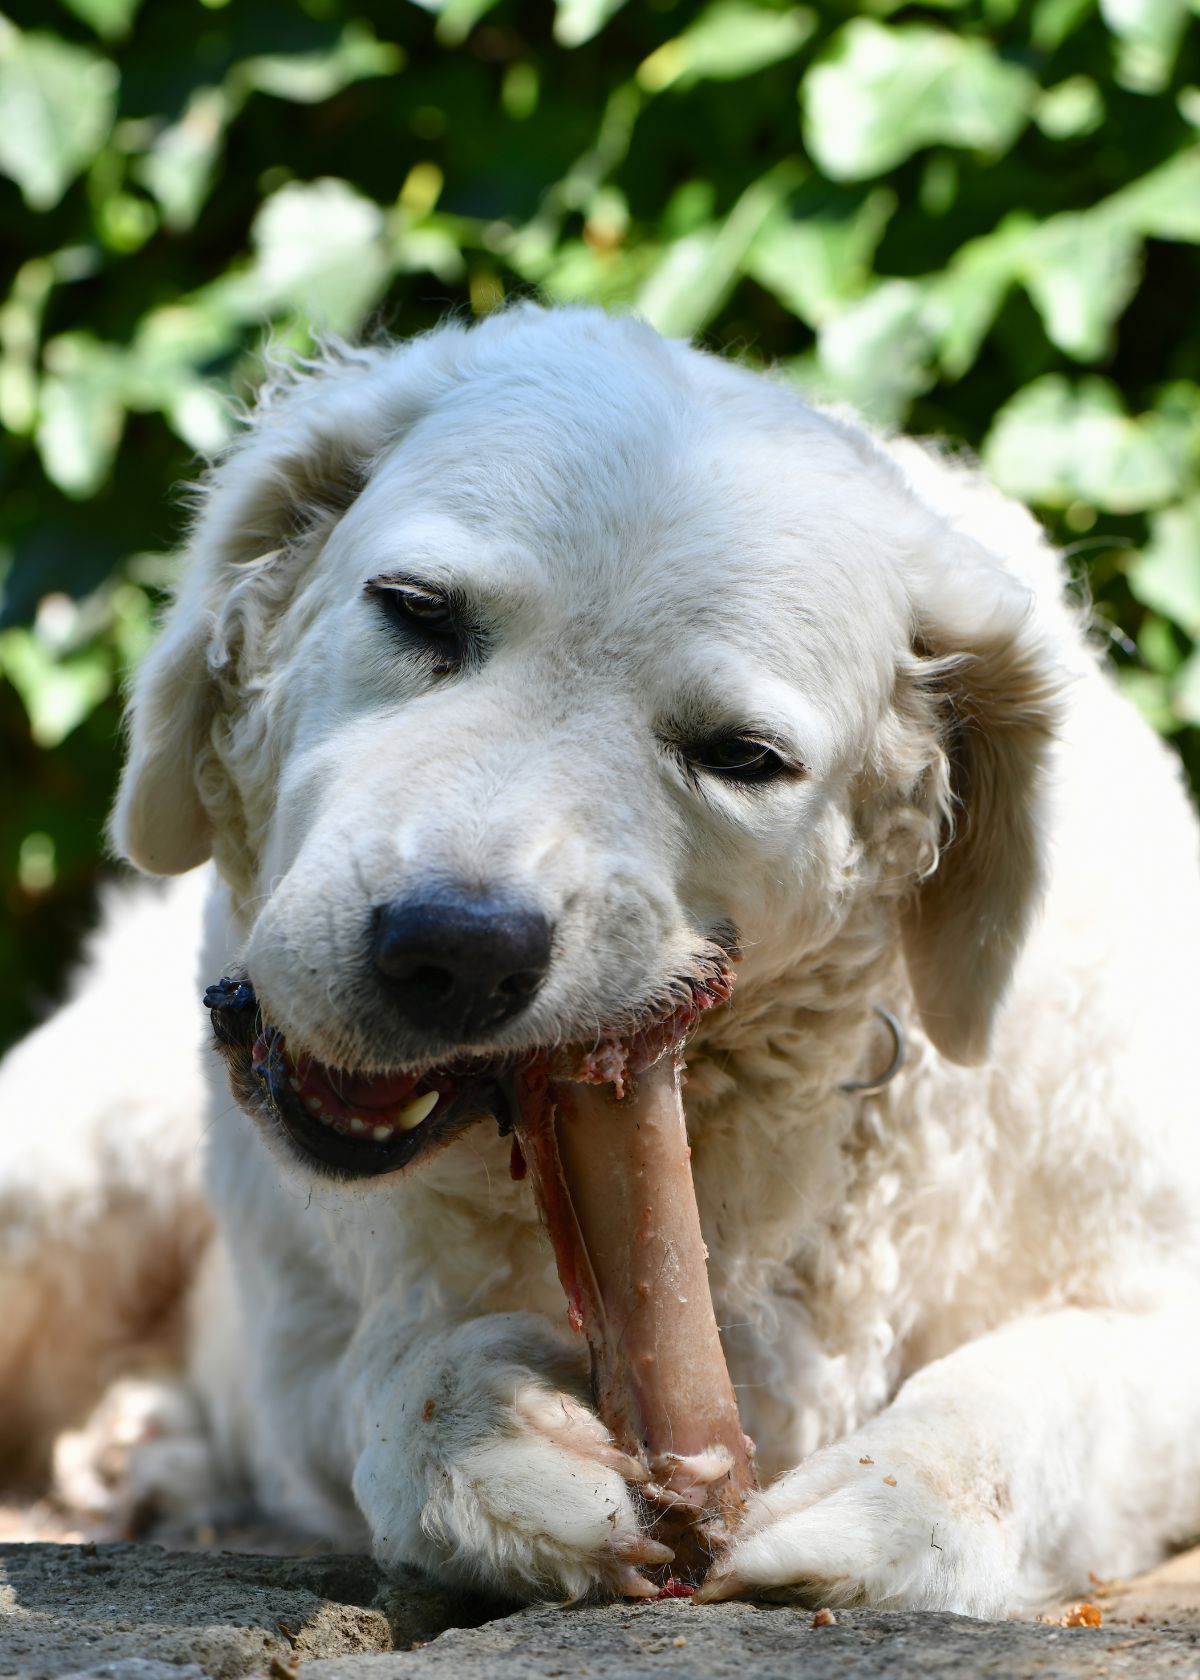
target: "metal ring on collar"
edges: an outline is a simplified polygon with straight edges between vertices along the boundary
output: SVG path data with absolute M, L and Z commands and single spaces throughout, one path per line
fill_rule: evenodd
M 893 1041 L 893 1053 L 892 1058 L 885 1070 L 873 1079 L 843 1082 L 840 1087 L 843 1092 L 859 1094 L 873 1094 L 885 1088 L 897 1075 L 905 1065 L 907 1051 L 905 1034 L 899 1022 L 891 1012 L 882 1006 L 874 1006 L 874 1012 L 883 1022 L 890 1031 Z

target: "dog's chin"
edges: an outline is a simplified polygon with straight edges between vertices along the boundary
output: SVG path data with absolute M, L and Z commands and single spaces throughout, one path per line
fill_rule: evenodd
M 731 956 L 715 944 L 698 960 L 692 973 L 679 978 L 658 1008 L 640 1011 L 628 1030 L 601 1036 L 587 1049 L 529 1049 L 486 1057 L 465 1054 L 438 1062 L 369 1073 L 326 1065 L 264 1018 L 249 979 L 225 978 L 205 991 L 217 1046 L 226 1063 L 234 1096 L 248 1113 L 267 1124 L 308 1165 L 342 1180 L 404 1172 L 481 1121 L 494 1118 L 503 1137 L 512 1130 L 517 1087 L 529 1090 L 531 1077 L 610 1086 L 621 1101 L 640 1073 L 670 1051 L 679 1051 L 702 1012 L 728 1000 L 732 983 Z
M 405 1171 L 479 1122 L 493 1117 L 504 1135 L 511 1129 L 509 1101 L 502 1080 L 506 1064 L 465 1057 L 434 1066 L 411 1066 L 384 1073 L 366 1074 L 329 1066 L 287 1040 L 282 1031 L 264 1020 L 249 981 L 224 979 L 205 993 L 218 1049 L 226 1063 L 233 1091 L 243 1109 L 268 1124 L 306 1164 L 342 1180 Z

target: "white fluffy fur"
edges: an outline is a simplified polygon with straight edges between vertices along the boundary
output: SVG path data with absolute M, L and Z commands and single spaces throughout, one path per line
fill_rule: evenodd
M 278 385 L 208 485 L 180 598 L 134 689 L 131 750 L 114 829 L 121 848 L 148 871 L 183 871 L 215 855 L 204 976 L 244 959 L 271 1017 L 327 1060 L 367 1067 L 405 1059 L 404 1030 L 371 1001 L 346 1002 L 371 904 L 446 874 L 533 893 L 559 929 L 551 980 L 503 1046 L 579 1040 L 638 1014 L 714 921 L 734 922 L 746 947 L 732 1008 L 707 1016 L 689 1052 L 687 1112 L 715 1300 L 743 1413 L 768 1481 L 710 1591 L 997 1613 L 1144 1563 L 1200 1524 L 1199 1169 L 1193 1067 L 1200 918 L 1196 827 L 1172 759 L 1117 694 L 1062 597 L 1060 568 L 1031 519 L 971 474 L 909 444 L 886 445 L 769 381 L 595 312 L 521 309 L 400 347 L 352 352 Z M 289 1518 L 441 1573 L 526 1594 L 617 1586 L 649 1558 L 613 1447 L 585 1409 L 583 1352 L 560 1332 L 564 1306 L 527 1186 L 509 1181 L 506 1146 L 482 1126 L 411 1177 L 333 1188 L 235 1111 L 214 1067 L 206 1180 L 218 1227 L 198 1284 L 191 1368 L 221 1474 Z M 125 1050 L 96 1007 L 81 1060 L 100 1096 L 21 1082 L 29 1048 L 4 1073 L 7 1181 L 51 1267 L 64 1218 L 92 1180 L 94 1125 L 190 1089 L 192 1060 L 147 1066 L 158 1029 L 135 1011 L 137 1049 Z M 488 617 L 493 649 L 476 672 L 440 686 L 406 656 L 361 590 L 388 569 L 461 582 Z M 662 738 L 692 715 L 771 728 L 806 762 L 807 778 L 742 792 L 685 777 Z M 872 1005 L 892 1008 L 909 1034 L 909 1066 L 879 1097 L 841 1091 L 887 1059 Z M 163 1193 L 159 1133 L 139 1130 L 123 1171 L 150 1211 Z M 83 1137 L 18 1164 L 51 1095 Z M 106 1241 L 88 1279 L 103 1300 L 123 1245 Z M 42 1032 L 39 1056 L 56 1064 L 72 1031 L 65 1014 Z M 169 1010 L 194 1031 L 195 993 L 171 976 Z M 0 1340 L 5 1394 L 20 1381 Z

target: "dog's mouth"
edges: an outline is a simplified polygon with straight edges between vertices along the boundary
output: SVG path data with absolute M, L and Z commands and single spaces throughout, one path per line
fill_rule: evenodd
M 224 978 L 204 993 L 218 1048 L 226 1063 L 234 1094 L 246 1111 L 274 1122 L 297 1154 L 339 1178 L 355 1178 L 399 1171 L 452 1140 L 477 1121 L 493 1115 L 507 1133 L 509 1104 L 499 1078 L 499 1066 L 467 1058 L 436 1067 L 411 1067 L 383 1073 L 365 1073 L 329 1066 L 299 1047 L 292 1047 L 281 1030 L 263 1019 L 252 985 L 247 979 Z
M 531 1069 L 542 1081 L 559 1076 L 590 1084 L 611 1086 L 620 1100 L 626 1083 L 668 1051 L 680 1047 L 703 1011 L 727 1000 L 733 980 L 725 952 L 719 952 L 681 982 L 667 1006 L 649 1013 L 629 1032 L 602 1036 L 587 1049 L 530 1051 L 489 1059 L 469 1055 L 438 1065 L 368 1073 L 330 1066 L 288 1040 L 282 1030 L 264 1020 L 250 979 L 229 976 L 207 988 L 204 999 L 235 1095 L 244 1110 L 273 1122 L 296 1153 L 333 1176 L 348 1179 L 399 1172 L 446 1145 L 483 1119 L 494 1118 L 503 1137 L 512 1132 L 520 1092 L 528 1088 Z M 514 1172 L 522 1172 L 518 1145 L 514 1142 Z

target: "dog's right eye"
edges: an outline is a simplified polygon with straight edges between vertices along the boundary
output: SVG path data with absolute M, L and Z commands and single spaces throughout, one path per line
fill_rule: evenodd
M 462 662 L 465 638 L 461 620 L 453 602 L 446 596 L 432 590 L 399 584 L 370 582 L 366 587 L 367 593 L 378 602 L 390 619 L 407 637 L 417 641 L 434 660 L 436 670 L 445 671 L 457 668 Z

